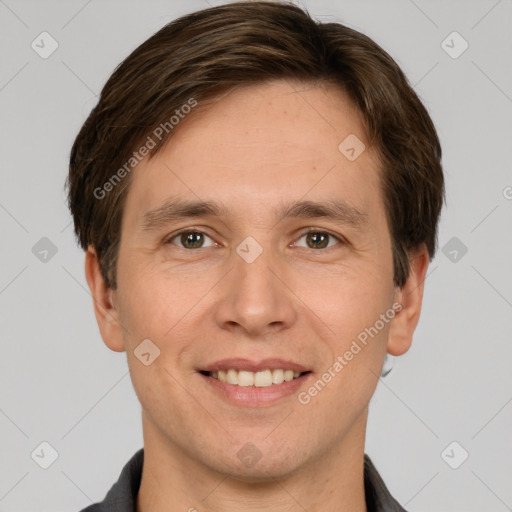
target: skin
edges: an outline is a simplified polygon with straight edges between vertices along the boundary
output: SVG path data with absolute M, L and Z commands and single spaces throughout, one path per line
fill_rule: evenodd
M 367 143 L 359 115 L 344 94 L 334 87 L 278 81 L 236 89 L 203 111 L 189 115 L 176 129 L 169 143 L 152 160 L 144 160 L 134 169 L 124 211 L 117 269 L 118 289 L 106 289 L 93 245 L 86 253 L 86 277 L 93 296 L 96 317 L 103 340 L 114 351 L 126 351 L 134 387 L 141 403 L 145 453 L 143 476 L 137 503 L 138 512 L 202 510 L 213 511 L 366 511 L 363 482 L 363 457 L 368 405 L 377 385 L 385 354 L 400 355 L 408 350 L 420 313 L 428 255 L 423 245 L 411 257 L 411 273 L 403 289 L 394 288 L 391 243 L 380 186 L 378 153 Z M 271 356 L 296 361 L 314 372 L 302 391 L 307 390 L 349 347 L 358 334 L 374 324 L 397 301 L 403 308 L 306 406 L 299 402 L 295 394 L 267 407 L 243 407 L 228 403 L 209 387 L 195 369 L 228 357 L 243 357 L 256 361 Z M 222 218 L 207 216 L 177 220 L 152 231 L 140 230 L 144 212 L 159 206 L 171 197 L 221 201 L 230 211 Z M 321 202 L 339 198 L 366 214 L 366 224 L 356 227 L 328 219 L 275 218 L 271 209 L 284 202 L 307 200 Z M 355 161 L 349 161 L 337 148 L 348 134 L 355 134 L 367 147 Z M 162 353 L 150 366 L 142 365 L 133 352 L 143 339 L 151 339 Z M 184 248 L 180 236 L 165 244 L 171 234 L 185 228 L 205 233 L 201 249 Z M 248 264 L 235 250 L 247 236 L 252 236 L 264 250 L 254 262 Z M 262 458 L 252 467 L 243 466 L 236 453 L 250 440 L 258 449 Z M 333 235 L 326 248 L 303 232 L 310 227 Z

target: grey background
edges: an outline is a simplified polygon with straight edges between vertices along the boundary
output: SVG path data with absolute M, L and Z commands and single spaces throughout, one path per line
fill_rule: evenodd
M 411 350 L 399 359 L 390 375 L 381 381 L 371 404 L 366 448 L 394 496 L 410 511 L 512 511 L 512 335 L 512 187 L 512 99 L 512 4 L 511 0 L 451 1 L 404 0 L 370 1 L 303 1 L 317 19 L 339 21 L 364 32 L 381 44 L 401 65 L 433 117 L 443 145 L 448 204 L 443 213 L 439 237 L 440 249 L 456 237 L 432 262 L 427 279 L 423 312 Z M 161 26 L 182 14 L 222 2 L 190 1 L 43 1 L 0 0 L 1 231 L 0 298 L 1 351 L 0 360 L 0 511 L 77 510 L 103 498 L 129 457 L 142 445 L 140 408 L 129 378 L 125 354 L 108 351 L 100 338 L 84 274 L 84 257 L 75 242 L 63 187 L 71 144 L 107 78 L 120 61 Z M 42 59 L 30 46 L 42 31 L 48 31 L 60 46 L 48 59 Z M 58 459 L 47 469 L 42 469 L 30 455 L 45 440 L 58 452 Z M 455 30 L 470 44 L 467 50 L 454 60 L 440 44 Z M 46 236 L 58 250 L 41 261 L 40 245 Z M 447 465 L 461 462 L 461 448 L 442 452 L 455 440 L 470 456 L 457 470 Z M 460 39 L 447 44 L 461 49 Z

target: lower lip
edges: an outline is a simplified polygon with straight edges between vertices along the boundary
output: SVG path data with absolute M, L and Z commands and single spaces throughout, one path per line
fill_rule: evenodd
M 290 381 L 286 381 L 280 384 L 275 384 L 266 387 L 240 386 L 226 383 L 212 377 L 199 373 L 199 374 L 211 388 L 232 403 L 242 406 L 253 407 L 258 407 L 271 405 L 282 399 L 297 393 L 298 390 L 313 373 L 304 374 Z

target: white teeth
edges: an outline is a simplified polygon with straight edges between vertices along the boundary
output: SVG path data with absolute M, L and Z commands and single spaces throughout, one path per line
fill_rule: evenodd
M 254 382 L 254 374 L 253 372 L 243 371 L 239 371 L 238 374 L 238 385 L 246 387 L 247 386 L 253 386 Z M 232 371 L 236 372 L 236 369 Z
M 294 376 L 294 372 L 291 370 L 287 370 L 285 371 L 284 372 L 284 379 L 285 381 L 289 381 L 293 380 Z
M 254 385 L 257 387 L 266 387 L 272 385 L 272 372 L 269 370 L 263 370 L 265 371 L 260 371 L 255 373 L 254 376 Z
M 272 373 L 272 380 L 273 384 L 281 384 L 284 380 L 284 370 L 280 369 L 274 369 Z
M 227 383 L 232 384 L 238 384 L 238 376 L 236 370 L 230 369 L 228 370 L 227 371 Z
M 276 369 L 272 370 L 268 369 L 263 371 L 253 372 L 243 370 L 229 369 L 227 370 L 220 370 L 217 372 L 210 372 L 210 376 L 223 382 L 244 387 L 248 387 L 252 386 L 259 387 L 267 387 L 273 385 L 278 385 L 284 382 L 288 382 L 300 376 L 301 372 L 295 372 L 291 370 Z

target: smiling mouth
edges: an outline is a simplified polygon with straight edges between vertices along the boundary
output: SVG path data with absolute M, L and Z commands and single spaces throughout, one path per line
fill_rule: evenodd
M 304 372 L 294 372 L 293 370 L 275 369 L 272 370 L 268 369 L 256 372 L 232 369 L 226 370 L 212 371 L 200 371 L 201 374 L 218 380 L 224 383 L 242 387 L 263 387 L 278 386 L 284 382 L 288 382 L 301 377 L 312 372 L 308 371 Z

